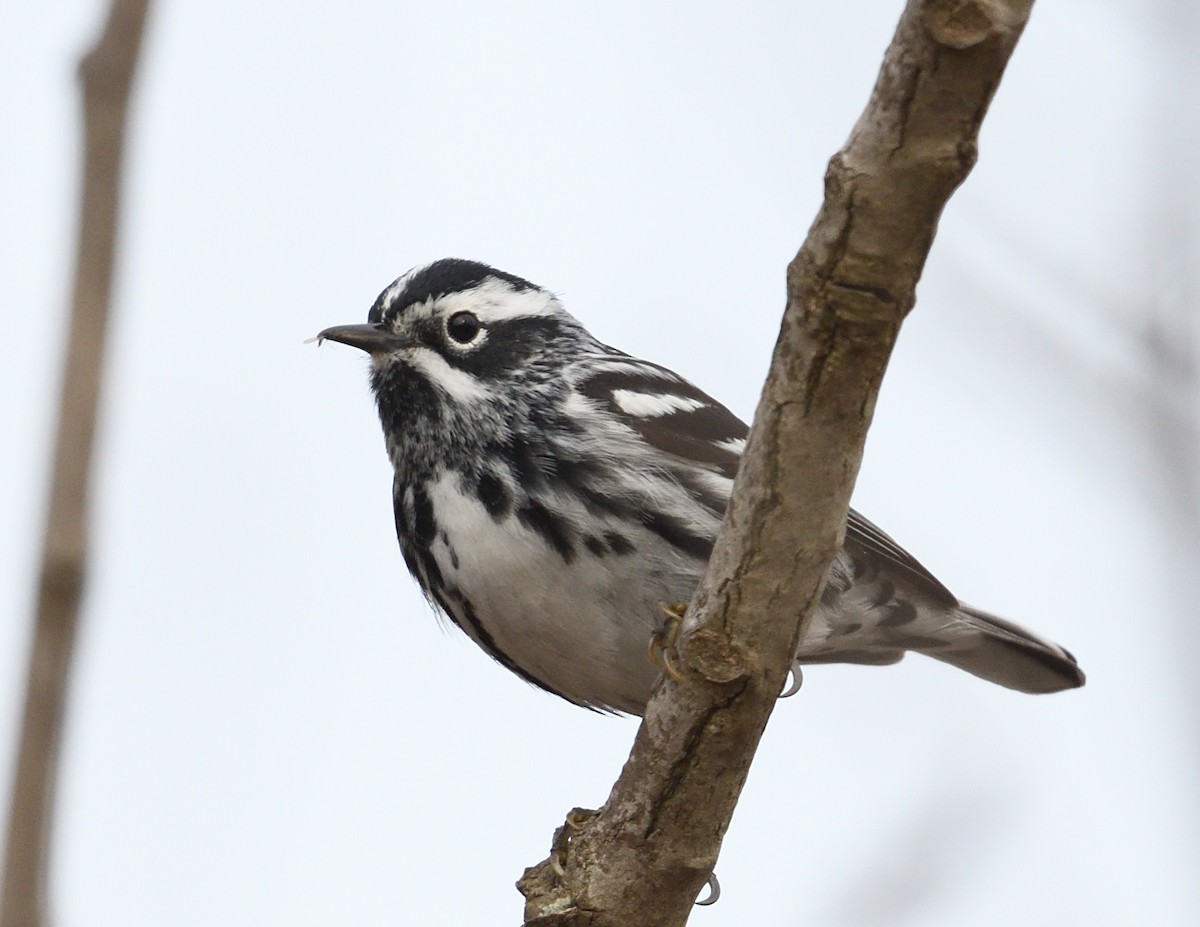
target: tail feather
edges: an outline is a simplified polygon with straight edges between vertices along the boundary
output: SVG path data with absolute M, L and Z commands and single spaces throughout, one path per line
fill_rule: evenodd
M 1082 686 L 1086 677 L 1069 651 L 1002 618 L 963 605 L 956 611 L 966 629 L 961 640 L 952 646 L 924 651 L 927 655 L 957 667 L 986 680 L 1011 689 L 1032 694 L 1049 693 Z

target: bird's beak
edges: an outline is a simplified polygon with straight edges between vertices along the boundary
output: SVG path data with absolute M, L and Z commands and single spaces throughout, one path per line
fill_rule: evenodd
M 318 344 L 326 340 L 337 342 L 355 347 L 374 355 L 389 353 L 405 346 L 406 340 L 376 324 L 354 324 L 326 328 L 315 337 Z

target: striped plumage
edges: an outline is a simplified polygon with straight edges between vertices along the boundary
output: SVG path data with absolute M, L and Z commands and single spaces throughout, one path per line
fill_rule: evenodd
M 383 290 L 365 324 L 327 329 L 320 337 L 353 345 L 371 353 L 371 382 L 395 476 L 393 492 L 397 532 L 406 564 L 432 602 L 491 656 L 529 681 L 582 705 L 640 714 L 658 672 L 645 655 L 664 603 L 687 603 L 705 566 L 730 493 L 748 428 L 727 409 L 667 368 L 628 356 L 597 341 L 548 292 L 520 278 L 471 261 L 445 260 L 411 271 Z M 871 523 L 851 510 L 845 541 L 798 657 L 803 662 L 891 663 L 915 649 L 1009 688 L 1046 693 L 1083 684 L 1083 675 L 1068 652 L 1009 623 L 964 606 L 920 564 Z

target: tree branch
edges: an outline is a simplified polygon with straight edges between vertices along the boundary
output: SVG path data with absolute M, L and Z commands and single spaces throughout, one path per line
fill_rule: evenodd
M 79 64 L 84 106 L 84 170 L 69 337 L 64 365 L 48 512 L 43 542 L 39 588 L 16 771 L 11 793 L 0 920 L 1 927 L 35 927 L 46 923 L 44 888 L 60 739 L 69 672 L 86 570 L 89 480 L 116 247 L 118 204 L 128 99 L 140 47 L 148 0 L 114 0 L 102 36 Z
M 720 539 L 680 633 L 673 661 L 687 673 L 683 683 L 664 677 L 648 707 L 633 750 L 604 808 L 596 816 L 573 815 L 558 836 L 553 857 L 526 872 L 519 885 L 526 898 L 526 925 L 682 926 L 712 869 L 758 743 L 841 541 L 847 510 L 876 396 L 901 323 L 915 301 L 915 290 L 944 205 L 975 163 L 978 129 L 1030 11 L 1032 0 L 909 0 L 871 96 L 846 145 L 829 163 L 824 203 L 787 275 L 788 306 Z

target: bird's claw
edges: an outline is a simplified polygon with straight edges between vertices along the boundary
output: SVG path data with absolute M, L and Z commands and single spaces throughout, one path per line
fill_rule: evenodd
M 571 810 L 567 815 L 565 821 L 566 828 L 571 831 L 579 831 L 589 821 L 596 817 L 599 811 L 577 807 Z
M 801 688 L 803 684 L 803 675 L 801 665 L 798 659 L 793 662 L 789 671 L 791 681 L 780 695 L 779 699 L 788 698 L 796 694 Z
M 694 904 L 697 906 L 709 906 L 714 904 L 719 900 L 721 893 L 720 884 L 714 871 L 709 876 L 706 882 L 709 892 L 707 896 L 702 899 L 697 899 Z
M 648 650 L 648 655 L 651 662 L 677 682 L 683 682 L 685 677 L 671 662 L 670 653 L 674 648 L 687 608 L 687 604 L 661 604 L 661 610 L 665 619 L 652 635 Z

